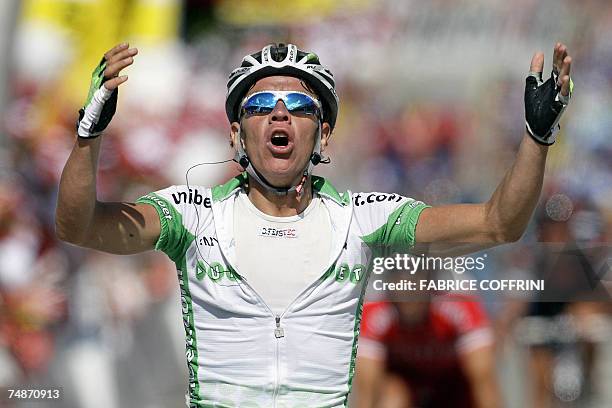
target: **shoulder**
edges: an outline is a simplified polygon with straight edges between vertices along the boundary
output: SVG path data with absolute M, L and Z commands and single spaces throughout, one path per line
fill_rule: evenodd
M 434 298 L 432 306 L 432 313 L 436 319 L 443 320 L 452 327 L 459 334 L 466 334 L 489 326 L 489 320 L 482 304 L 478 298 L 474 296 L 451 294 L 444 294 Z
M 191 205 L 202 206 L 206 208 L 211 208 L 212 199 L 211 189 L 203 186 L 183 185 L 173 185 L 161 190 L 150 193 L 140 198 L 137 202 L 152 202 L 161 206 L 171 206 L 178 210 L 184 209 L 187 206 Z
M 360 336 L 358 352 L 360 357 L 365 357 L 371 359 L 382 361 L 386 358 L 386 350 L 385 345 L 395 321 L 394 309 L 386 302 L 370 302 L 365 304 L 362 317 L 360 329 Z
M 354 192 L 351 197 L 355 213 L 358 216 L 364 217 L 368 216 L 382 219 L 387 217 L 393 212 L 401 208 L 413 209 L 424 204 L 420 201 L 395 193 L 369 192 Z
M 200 186 L 193 186 L 180 185 L 176 186 L 171 186 L 169 189 L 168 194 L 174 205 L 178 206 L 186 204 L 193 205 L 202 206 L 206 208 L 211 208 L 211 188 Z
M 149 193 L 139 198 L 135 203 L 152 205 L 158 213 L 160 224 L 160 234 L 155 248 L 164 252 L 174 261 L 178 262 L 183 256 L 198 232 L 209 227 L 212 219 L 211 210 L 212 206 L 211 191 L 208 187 L 197 186 L 176 185 L 160 190 Z
M 357 208 L 370 208 L 374 206 L 379 206 L 394 207 L 404 202 L 410 201 L 414 201 L 413 199 L 394 193 L 370 192 L 357 192 L 352 194 L 353 205 Z
M 195 185 L 173 185 L 161 190 L 156 191 L 145 196 L 155 197 L 164 199 L 170 204 L 178 208 L 182 206 L 199 206 L 210 209 L 212 206 L 213 201 L 223 201 L 230 197 L 246 183 L 248 178 L 246 173 L 242 173 L 228 180 L 224 183 L 210 187 Z
M 211 219 L 212 205 L 212 198 L 211 189 L 207 187 L 190 185 L 173 185 L 161 190 L 155 191 L 147 194 L 139 198 L 136 202 L 140 204 L 149 204 L 155 208 L 162 224 L 162 231 L 167 228 L 170 230 L 185 230 L 193 234 L 197 228 L 207 225 L 207 220 Z
M 429 206 L 422 202 L 396 193 L 366 192 L 360 192 L 352 194 L 352 201 L 355 221 L 365 242 L 370 242 L 390 244 L 413 244 L 416 224 L 422 210 Z
M 396 322 L 396 313 L 392 306 L 387 302 L 382 301 L 380 302 L 368 302 L 364 304 L 361 326 L 362 334 L 366 337 L 381 340 L 386 336 Z

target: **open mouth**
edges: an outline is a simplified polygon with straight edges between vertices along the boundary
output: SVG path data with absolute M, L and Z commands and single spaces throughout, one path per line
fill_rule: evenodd
M 280 133 L 277 133 L 273 135 L 271 139 L 271 143 L 275 146 L 281 147 L 285 147 L 289 145 L 289 140 L 288 136 Z

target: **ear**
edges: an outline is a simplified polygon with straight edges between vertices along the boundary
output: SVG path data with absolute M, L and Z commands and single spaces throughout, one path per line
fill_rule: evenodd
M 237 122 L 233 122 L 231 123 L 230 132 L 230 139 L 229 143 L 232 148 L 236 148 L 236 146 L 238 146 L 240 135 L 240 124 Z
M 321 132 L 321 151 L 324 151 L 328 144 L 332 131 L 331 127 L 328 122 L 324 122 L 322 125 Z

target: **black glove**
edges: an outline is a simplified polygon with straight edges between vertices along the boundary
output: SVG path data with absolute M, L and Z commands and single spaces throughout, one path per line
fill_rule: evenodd
M 525 104 L 526 128 L 528 132 L 536 142 L 545 145 L 551 145 L 555 142 L 557 133 L 560 128 L 559 121 L 571 98 L 573 87 L 573 83 L 570 78 L 570 91 L 568 96 L 560 95 L 561 88 L 557 80 L 557 75 L 553 72 L 550 78 L 545 82 L 542 81 L 542 72 L 530 72 L 526 80 L 525 94 L 524 98 Z

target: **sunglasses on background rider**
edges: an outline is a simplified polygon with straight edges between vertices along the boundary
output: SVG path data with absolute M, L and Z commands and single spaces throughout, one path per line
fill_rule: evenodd
M 278 101 L 282 100 L 285 105 L 287 110 L 292 114 L 298 114 L 322 116 L 322 107 L 321 102 L 306 93 L 294 91 L 262 91 L 251 94 L 244 98 L 241 104 L 241 113 L 247 115 L 268 114 L 272 112 Z

